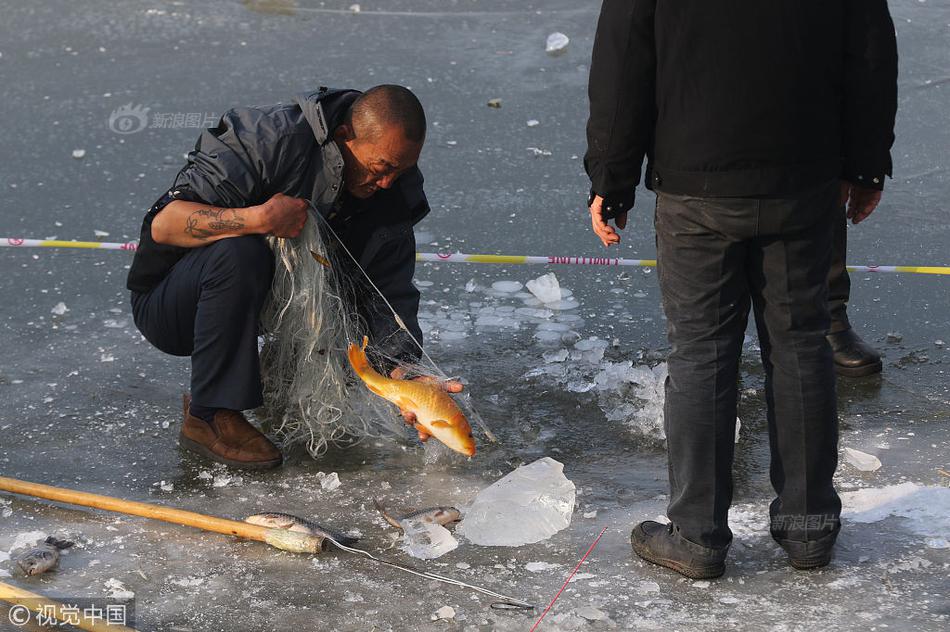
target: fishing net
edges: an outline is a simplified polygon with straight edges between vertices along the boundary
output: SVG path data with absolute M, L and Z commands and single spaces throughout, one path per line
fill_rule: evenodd
M 407 369 L 409 375 L 430 375 L 444 380 L 448 378 L 424 352 L 421 360 L 412 363 L 387 355 L 386 349 L 396 348 L 395 340 L 373 338 L 358 306 L 367 304 L 366 296 L 380 297 L 375 303 L 386 305 L 380 294 L 330 227 L 316 211 L 311 210 L 310 218 L 299 237 L 292 239 L 270 238 L 276 264 L 270 299 L 262 315 L 264 342 L 261 352 L 261 370 L 264 387 L 264 404 L 262 414 L 285 446 L 303 444 L 314 458 L 326 451 L 331 444 L 348 446 L 368 437 L 393 436 L 412 436 L 395 406 L 368 391 L 350 367 L 346 353 L 349 344 L 361 342 L 364 335 L 370 336 L 369 356 L 378 369 L 398 364 Z M 466 395 L 455 396 L 456 401 L 471 423 L 483 424 Z M 389 315 L 397 326 L 389 338 L 411 336 L 400 319 L 390 310 Z

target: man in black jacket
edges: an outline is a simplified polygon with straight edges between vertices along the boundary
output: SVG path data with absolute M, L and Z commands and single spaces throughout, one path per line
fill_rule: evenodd
M 840 501 L 831 480 L 837 464 L 837 425 L 834 364 L 829 343 L 828 280 L 836 212 L 843 203 L 855 224 L 870 215 L 879 201 L 885 175 L 891 175 L 890 151 L 896 107 L 896 41 L 886 0 L 797 0 L 712 2 L 697 0 L 605 0 L 597 31 L 590 74 L 587 170 L 593 184 L 589 207 L 593 229 L 605 245 L 617 243 L 640 178 L 642 159 L 647 156 L 646 185 L 657 192 L 655 219 L 660 285 L 671 345 L 665 409 L 670 485 L 669 526 L 646 520 L 635 527 L 630 538 L 639 556 L 697 579 L 721 576 L 732 535 L 726 518 L 731 501 L 738 368 L 749 309 L 754 309 L 766 378 L 772 483 L 778 497 L 770 504 L 771 532 L 797 569 L 827 565 L 839 529 Z
M 263 404 L 257 341 L 261 310 L 269 292 L 275 260 L 264 236 L 297 237 L 307 220 L 310 203 L 329 223 L 417 340 L 422 340 L 417 318 L 419 294 L 412 282 L 415 260 L 414 226 L 429 210 L 417 161 L 425 138 L 426 118 L 417 97 L 401 86 L 384 85 L 366 91 L 321 89 L 297 96 L 291 104 L 229 110 L 214 129 L 204 130 L 171 188 L 146 214 L 137 251 L 128 278 L 135 323 L 146 339 L 162 351 L 192 358 L 191 395 L 186 398 L 180 445 L 228 465 L 253 468 L 275 467 L 283 461 L 278 448 L 248 422 L 241 411 Z M 378 304 L 383 298 L 370 296 L 360 306 L 375 341 L 387 341 L 386 356 L 410 360 L 418 357 L 419 349 Z M 461 384 L 447 383 L 448 390 L 461 391 Z

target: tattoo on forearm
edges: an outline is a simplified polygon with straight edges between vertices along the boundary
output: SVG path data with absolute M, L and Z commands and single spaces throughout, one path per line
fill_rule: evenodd
M 235 209 L 213 208 L 201 209 L 192 212 L 186 220 L 185 233 L 198 240 L 204 240 L 223 233 L 239 230 L 245 227 L 244 221 Z

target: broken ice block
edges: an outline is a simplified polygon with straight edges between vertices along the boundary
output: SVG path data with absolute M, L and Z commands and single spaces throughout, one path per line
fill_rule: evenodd
M 435 559 L 453 550 L 458 547 L 458 542 L 446 528 L 440 524 L 427 522 L 419 520 L 406 519 L 400 521 L 404 531 L 403 550 L 411 556 L 420 559 Z
M 459 533 L 475 544 L 490 546 L 518 546 L 539 542 L 550 537 L 570 524 L 575 501 L 575 485 L 563 475 L 563 464 L 549 457 L 545 457 L 532 463 L 518 468 L 479 493 L 458 528 Z
M 564 53 L 568 46 L 570 41 L 567 35 L 560 32 L 554 32 L 549 35 L 546 41 L 546 52 L 552 56 L 556 56 Z
M 492 288 L 500 292 L 509 293 L 517 292 L 522 289 L 523 285 L 519 281 L 501 280 L 492 283 Z
M 846 461 L 857 469 L 863 471 L 875 471 L 881 467 L 882 463 L 876 456 L 850 448 L 845 447 L 843 450 L 845 462 Z
M 562 297 L 559 283 L 554 273 L 549 273 L 535 279 L 527 282 L 526 287 L 537 299 L 543 303 L 550 303 L 560 301 Z
M 65 314 L 69 310 L 64 302 L 58 302 L 51 310 L 51 314 L 61 316 Z

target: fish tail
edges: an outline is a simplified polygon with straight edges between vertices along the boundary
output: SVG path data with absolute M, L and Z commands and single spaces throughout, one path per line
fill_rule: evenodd
M 370 389 L 375 391 L 386 378 L 377 372 L 370 363 L 366 355 L 365 350 L 369 339 L 365 336 L 363 337 L 362 348 L 353 343 L 350 344 L 348 350 L 348 358 L 351 365 L 356 374 L 365 382 Z
M 66 549 L 72 547 L 74 544 L 74 542 L 66 540 L 62 540 L 58 539 L 53 536 L 46 537 L 45 543 L 54 547 L 58 549 Z

